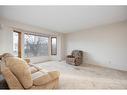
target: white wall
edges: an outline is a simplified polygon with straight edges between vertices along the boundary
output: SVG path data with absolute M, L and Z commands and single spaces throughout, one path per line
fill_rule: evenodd
M 84 65 L 85 63 L 92 64 L 96 64 L 104 66 L 121 70 L 126 70 L 127 72 L 127 21 L 123 22 L 108 25 L 96 27 L 92 29 L 85 30 L 80 32 L 75 32 L 67 34 L 66 35 L 66 50 L 65 48 L 66 54 L 70 54 L 72 50 L 76 49 L 83 50 L 84 52 Z
M 36 32 L 45 34 L 51 36 L 57 36 L 58 42 L 58 55 L 56 56 L 52 56 L 51 57 L 50 52 L 48 56 L 35 57 L 31 58 L 31 62 L 34 63 L 41 62 L 49 60 L 60 60 L 61 58 L 61 53 L 62 51 L 60 45 L 61 47 L 61 35 L 63 34 L 55 32 L 41 28 L 32 26 L 30 25 L 28 25 L 21 23 L 9 20 L 4 18 L 0 18 L 0 24 L 2 27 L 0 29 L 0 54 L 8 52 L 13 53 L 13 30 L 16 30 L 22 32 L 22 31 L 25 32 L 25 31 L 28 32 L 26 31 L 31 32 L 29 31 L 34 32 Z M 49 42 L 49 46 L 51 45 Z M 49 49 L 50 51 L 50 48 Z
M 64 60 L 64 46 L 65 48 L 64 43 L 64 34 L 62 33 L 58 35 L 57 36 L 57 55 L 56 56 L 58 57 L 53 56 L 52 54 L 51 59 L 52 60 L 57 60 L 61 61 Z M 51 49 L 50 48 L 50 50 L 51 50 Z
M 12 31 L 11 28 L 8 28 L 3 25 L 1 25 L 0 30 L 0 54 L 7 52 L 12 53 L 13 46 L 14 45 L 9 43 L 13 43 L 13 39 L 12 41 L 13 37 L 13 32 L 10 31 Z

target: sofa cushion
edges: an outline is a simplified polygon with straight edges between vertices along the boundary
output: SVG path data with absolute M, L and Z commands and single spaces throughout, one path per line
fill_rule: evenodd
M 45 84 L 52 80 L 49 74 L 47 73 L 38 71 L 38 72 L 32 74 L 33 84 L 37 86 Z
M 20 58 L 14 57 L 9 57 L 7 58 L 6 59 L 6 64 L 13 73 L 17 78 L 23 86 L 25 88 L 30 88 L 31 87 L 33 83 L 30 70 L 29 71 L 29 66 L 28 65 L 25 61 Z
M 35 67 L 31 67 L 31 65 L 29 68 L 32 74 L 33 73 L 34 73 L 38 71 Z
M 19 81 L 18 80 L 10 70 L 8 67 L 4 67 L 1 72 L 2 72 L 2 74 L 4 77 L 10 89 L 23 89 L 23 88 Z
M 22 84 L 24 88 L 28 88 L 32 86 L 33 85 L 32 76 L 31 78 L 31 73 L 27 65 L 25 64 L 16 64 L 12 66 L 11 69 L 11 70 L 15 75 L 21 83 Z

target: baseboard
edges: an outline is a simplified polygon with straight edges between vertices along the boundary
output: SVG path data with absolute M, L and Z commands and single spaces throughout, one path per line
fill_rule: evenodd
M 112 69 L 123 71 L 127 71 L 126 67 L 125 69 L 116 67 L 113 67 L 103 64 L 91 63 L 85 63 L 88 64 L 99 66 Z

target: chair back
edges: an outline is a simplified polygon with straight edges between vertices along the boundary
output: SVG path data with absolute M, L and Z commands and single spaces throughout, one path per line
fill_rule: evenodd
M 83 54 L 84 53 L 80 50 L 73 50 L 72 52 L 72 56 L 76 57 L 75 58 L 79 57 L 82 58 Z

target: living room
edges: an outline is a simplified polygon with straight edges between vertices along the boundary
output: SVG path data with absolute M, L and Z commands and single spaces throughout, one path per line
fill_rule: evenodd
M 10 70 L 15 75 L 20 72 L 15 73 L 14 69 L 22 69 L 16 65 L 12 66 L 15 62 L 18 63 L 25 62 L 26 60 L 27 64 L 25 65 L 30 65 L 31 74 L 34 74 L 36 68 L 41 71 L 39 72 L 43 77 L 48 72 L 49 74 L 46 79 L 42 77 L 35 82 L 29 86 L 29 83 L 23 79 L 20 80 L 18 74 L 17 76 L 21 84 L 20 86 L 16 86 L 11 82 L 6 77 L 6 71 L 1 68 L 3 76 L 0 80 L 6 80 L 1 82 L 1 90 L 4 82 L 7 89 L 69 89 L 127 89 L 127 42 L 126 44 L 127 36 L 127 6 L 0 6 L 0 45 L 1 65 L 5 62 L 7 67 L 11 66 Z M 38 82 L 41 84 L 42 81 L 43 86 L 40 86 Z M 16 56 L 17 61 L 13 61 Z M 48 85 L 44 86 L 46 81 Z M 49 79 L 49 75 L 53 77 Z M 43 75 L 42 75 L 42 71 L 44 68 Z M 22 76 L 23 78 L 28 77 L 26 76 Z M 55 81 L 54 84 L 50 81 Z M 57 77 L 58 80 L 53 79 Z M 22 83 L 23 80 L 26 83 Z M 78 57 L 76 60 L 76 55 Z M 36 88 L 37 85 L 39 85 L 38 87 Z

